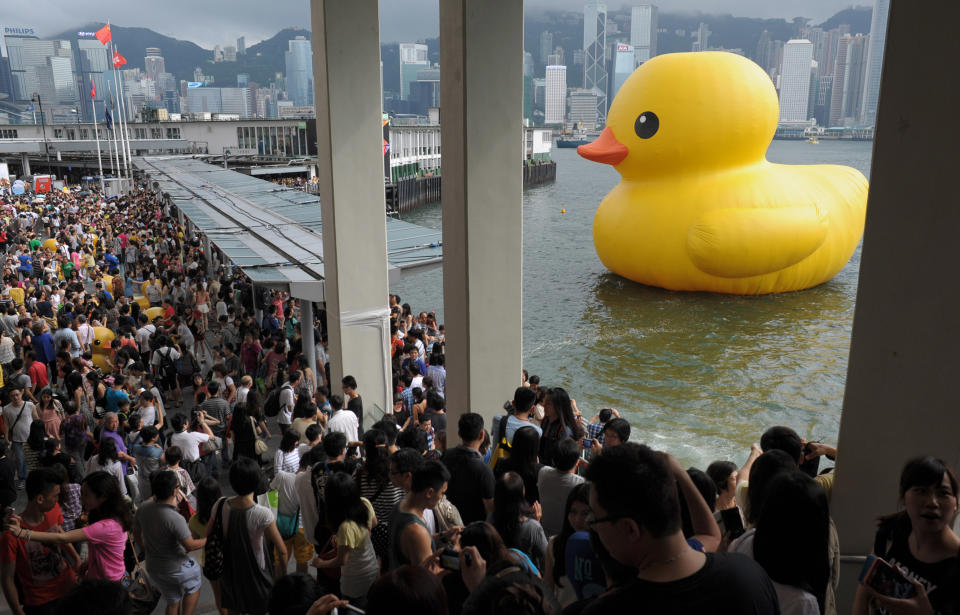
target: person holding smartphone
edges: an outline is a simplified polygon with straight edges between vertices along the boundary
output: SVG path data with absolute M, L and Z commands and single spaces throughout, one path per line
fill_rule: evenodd
M 910 597 L 902 598 L 891 597 L 866 584 L 859 585 L 852 613 L 859 615 L 880 612 L 941 613 L 952 612 L 960 602 L 960 539 L 951 528 L 958 511 L 958 482 L 955 473 L 939 459 L 929 456 L 910 459 L 905 465 L 900 477 L 899 498 L 903 511 L 881 518 L 875 541 L 874 554 L 899 570 L 915 590 Z

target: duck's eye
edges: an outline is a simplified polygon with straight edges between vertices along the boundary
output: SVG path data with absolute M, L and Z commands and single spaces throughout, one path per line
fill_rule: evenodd
M 635 131 L 638 137 L 644 139 L 648 139 L 654 136 L 657 132 L 659 128 L 659 119 L 656 114 L 650 111 L 647 111 L 639 115 L 635 123 Z

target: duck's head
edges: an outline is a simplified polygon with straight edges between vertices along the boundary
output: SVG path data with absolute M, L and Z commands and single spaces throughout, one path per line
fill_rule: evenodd
M 638 179 L 655 175 L 704 171 L 744 165 L 762 160 L 775 132 L 779 113 L 776 91 L 768 75 L 755 63 L 741 56 L 726 52 L 693 52 L 667 54 L 655 57 L 641 65 L 624 83 L 610 106 L 606 127 L 597 140 L 578 148 L 579 155 L 594 161 L 614 165 L 625 179 Z

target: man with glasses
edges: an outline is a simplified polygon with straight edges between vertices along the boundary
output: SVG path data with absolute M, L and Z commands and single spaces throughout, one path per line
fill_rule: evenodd
M 776 595 L 770 580 L 762 568 L 749 558 L 730 553 L 706 553 L 693 549 L 683 535 L 677 485 L 678 474 L 671 470 L 676 461 L 643 445 L 628 443 L 606 450 L 594 460 L 587 471 L 587 479 L 591 482 L 590 501 L 591 511 L 590 526 L 614 559 L 638 570 L 637 580 L 598 598 L 582 612 L 586 615 L 613 613 L 751 613 L 757 615 L 780 613 Z M 689 491 L 680 484 L 693 514 L 697 502 L 691 502 Z

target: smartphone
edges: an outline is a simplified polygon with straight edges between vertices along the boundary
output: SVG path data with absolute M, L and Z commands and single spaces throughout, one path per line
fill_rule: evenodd
M 741 514 L 739 508 L 735 507 L 729 509 L 721 510 L 721 518 L 724 524 L 725 530 L 730 534 L 731 540 L 735 539 L 742 535 L 745 531 L 742 520 Z
M 592 439 L 586 438 L 588 439 L 583 439 L 582 444 L 583 448 L 588 449 L 592 448 Z
M 460 571 L 459 552 L 449 547 L 443 550 L 440 554 L 440 561 L 441 567 L 447 570 Z
M 915 595 L 916 591 L 913 585 L 898 568 L 894 567 L 883 559 L 873 555 L 868 555 L 860 574 L 859 581 L 863 584 L 886 596 L 894 598 L 909 598 Z

